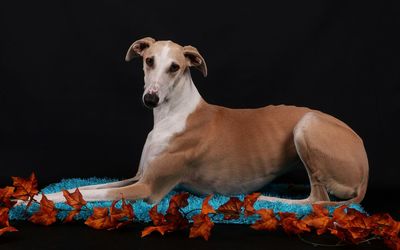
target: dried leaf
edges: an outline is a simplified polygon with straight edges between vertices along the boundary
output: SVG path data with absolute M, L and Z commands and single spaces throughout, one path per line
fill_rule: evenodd
M 11 226 L 7 227 L 5 227 L 0 229 L 0 236 L 7 232 L 14 232 L 18 231 L 17 229 Z
M 179 212 L 178 213 L 170 214 L 167 213 L 165 216 L 166 222 L 169 225 L 171 225 L 171 229 L 170 232 L 187 228 L 189 225 L 188 219 L 185 217 Z
M 157 205 L 153 206 L 153 207 L 149 212 L 150 217 L 152 220 L 155 226 L 150 226 L 145 228 L 142 232 L 141 237 L 145 237 L 155 231 L 159 231 L 163 236 L 165 232 L 171 232 L 182 229 L 187 228 L 189 224 L 187 218 L 184 217 L 179 210 L 179 209 L 188 205 L 187 199 L 189 194 L 187 193 L 181 193 L 173 196 L 170 201 L 169 206 L 167 210 L 166 215 L 163 215 L 157 211 Z
M 179 208 L 182 208 L 187 206 L 188 205 L 188 201 L 187 200 L 189 196 L 189 193 L 185 192 L 174 195 L 175 196 L 171 197 L 168 209 L 167 210 L 167 214 L 173 214 L 178 212 Z
M 189 238 L 203 237 L 206 241 L 209 239 L 211 232 L 212 227 L 213 229 L 214 224 L 211 220 L 208 214 L 204 214 L 202 213 L 192 217 L 193 221 L 193 225 L 190 230 L 190 233 Z
M 132 205 L 126 203 L 124 198 L 122 198 L 122 202 L 121 209 L 115 207 L 117 201 L 114 201 L 111 206 L 110 211 L 110 217 L 114 220 L 118 221 L 118 222 L 115 228 L 120 228 L 132 222 L 134 218 L 134 214 Z M 119 221 L 123 219 L 128 219 L 124 221 Z
M 83 207 L 81 206 L 85 206 L 87 203 L 83 198 L 83 197 L 78 188 L 72 193 L 69 193 L 68 190 L 62 190 L 63 194 L 64 198 L 65 196 L 66 202 L 67 204 L 77 210 L 79 210 Z
M 53 202 L 47 199 L 47 198 L 43 193 L 40 203 L 40 209 L 29 218 L 29 222 L 30 221 L 36 224 L 46 225 L 47 226 L 52 224 L 56 222 L 56 216 L 58 212 L 58 211 L 55 207 Z
M 324 233 L 328 230 L 328 226 L 331 222 L 331 218 L 329 216 L 329 212 L 327 209 L 322 206 L 317 204 L 313 204 L 313 212 L 301 220 L 309 226 L 309 227 L 314 228 L 317 230 L 317 234 L 320 235 Z
M 275 216 L 273 210 L 271 209 L 260 209 L 255 212 L 261 216 L 261 219 L 256 221 L 253 225 L 251 225 L 252 228 L 258 230 L 262 230 L 275 231 L 277 228 L 279 224 L 279 222 Z
M 155 226 L 164 225 L 165 225 L 166 221 L 166 220 L 163 214 L 159 213 L 157 209 L 158 209 L 158 205 L 154 205 L 149 212 L 149 215 Z
M 218 208 L 217 211 L 223 213 L 224 215 L 224 219 L 226 220 L 237 219 L 240 217 L 241 209 L 244 203 L 245 202 L 239 201 L 241 200 L 236 197 L 231 197 L 229 200 Z
M 244 205 L 243 203 L 244 208 L 244 212 L 245 216 L 249 216 L 255 214 L 256 211 L 253 206 L 255 202 L 256 202 L 258 198 L 261 194 L 262 193 L 253 193 L 245 196 L 244 201 Z
M 378 236 L 381 236 L 387 238 L 397 237 L 400 231 L 400 222 L 397 221 L 392 218 L 389 214 L 385 213 L 384 214 L 380 213 L 382 214 L 375 214 L 369 217 L 369 220 L 370 226 L 373 230 L 372 233 Z
M 9 208 L 4 207 L 0 207 L 0 236 L 5 233 L 8 232 L 13 232 L 18 231 L 18 230 L 11 226 L 10 226 L 9 222 L 8 215 Z
M 397 235 L 396 237 L 392 237 L 386 238 L 384 240 L 385 245 L 390 249 L 395 250 L 400 250 L 400 239 Z
M 117 221 L 112 219 L 109 215 L 109 209 L 107 208 L 100 207 L 96 207 L 94 208 L 93 209 L 93 213 L 85 222 L 85 224 L 92 228 L 97 229 L 107 229 L 114 228 L 116 227 L 118 223 Z
M 345 206 L 341 206 L 334 211 L 331 225 L 329 227 L 331 234 L 336 235 L 340 239 L 344 241 L 350 242 L 354 244 L 358 244 L 366 239 L 372 231 L 371 222 L 367 215 L 358 211 L 354 209 L 349 208 Z M 346 214 L 345 209 L 348 209 Z
M 212 194 L 210 195 L 209 195 L 203 200 L 202 205 L 201 213 L 203 214 L 216 213 L 216 212 L 212 206 L 208 203 L 209 201 L 213 196 Z
M 279 212 L 280 222 L 281 225 L 284 231 L 288 234 L 300 234 L 304 232 L 309 232 L 311 231 L 307 224 L 305 223 L 301 220 L 297 219 L 295 213 L 281 212 Z
M 170 231 L 170 225 L 163 225 L 161 226 L 149 226 L 142 230 L 141 237 L 144 237 L 150 234 L 155 231 L 157 231 L 161 233 L 162 236 L 163 234 L 164 236 L 165 232 Z
M 6 227 L 10 226 L 9 222 L 8 215 L 9 208 L 1 207 L 0 208 L 0 227 Z
M 110 208 L 111 209 L 101 207 L 97 207 L 93 209 L 93 213 L 85 222 L 86 225 L 95 229 L 106 229 L 111 230 L 120 228 L 132 222 L 134 218 L 134 213 L 132 205 L 126 203 L 124 198 L 122 196 L 122 203 L 121 208 L 116 208 L 115 205 L 119 202 L 114 200 Z
M 12 176 L 13 181 L 13 185 L 16 189 L 14 191 L 13 197 L 17 199 L 23 200 L 25 201 L 29 200 L 27 207 L 29 207 L 32 201 L 34 196 L 38 194 L 38 185 L 36 177 L 34 173 L 33 171 L 29 178 L 13 177 Z
M 80 210 L 72 210 L 63 221 L 63 223 L 67 223 L 73 221 L 73 219 L 76 215 L 80 213 Z
M 13 187 L 8 186 L 4 188 L 1 188 L 0 191 L 0 206 L 3 206 L 9 208 L 13 207 L 16 202 L 10 200 L 13 195 L 15 188 Z

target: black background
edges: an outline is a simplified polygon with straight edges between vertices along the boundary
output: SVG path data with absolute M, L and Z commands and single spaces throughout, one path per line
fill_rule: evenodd
M 125 178 L 133 176 L 136 172 L 145 138 L 152 127 L 152 112 L 144 108 L 141 102 L 143 87 L 142 63 L 139 59 L 127 64 L 124 60 L 125 53 L 132 42 L 147 35 L 159 40 L 172 40 L 182 45 L 192 45 L 198 48 L 208 64 L 209 76 L 204 79 L 199 72 L 192 72 L 194 81 L 204 99 L 211 103 L 235 108 L 264 106 L 270 104 L 289 104 L 317 109 L 335 116 L 350 125 L 364 140 L 370 163 L 370 192 L 383 193 L 389 190 L 400 190 L 398 156 L 400 101 L 399 52 L 399 8 L 390 1 L 270 1 L 266 2 L 254 1 L 220 3 L 220 1 L 106 1 L 1 1 L 0 9 L 0 187 L 10 183 L 10 176 L 28 176 L 34 169 L 42 186 L 62 178 L 98 176 Z M 305 173 L 296 173 L 288 177 L 287 181 L 307 183 Z

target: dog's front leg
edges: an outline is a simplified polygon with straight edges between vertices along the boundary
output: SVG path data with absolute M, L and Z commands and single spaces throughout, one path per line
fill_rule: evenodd
M 148 166 L 145 170 L 141 179 L 135 183 L 127 186 L 111 188 L 80 190 L 85 200 L 89 202 L 92 201 L 108 201 L 121 199 L 122 196 L 129 200 L 134 200 L 143 199 L 150 203 L 157 203 L 178 184 L 179 184 L 182 179 L 185 169 L 184 153 L 163 153 L 150 162 Z M 56 192 L 58 193 L 45 194 L 48 199 L 57 202 L 66 202 L 62 192 Z M 40 201 L 43 195 L 34 196 L 35 200 Z

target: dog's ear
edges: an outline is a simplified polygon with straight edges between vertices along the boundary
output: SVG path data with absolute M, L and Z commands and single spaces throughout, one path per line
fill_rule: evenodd
M 207 68 L 206 63 L 204 59 L 195 47 L 188 45 L 190 46 L 185 46 L 183 47 L 184 55 L 186 58 L 190 67 L 194 67 L 202 72 L 203 76 L 206 77 L 207 75 Z
M 127 61 L 129 61 L 135 57 L 140 56 L 142 56 L 145 50 L 152 45 L 155 41 L 156 40 L 150 37 L 145 37 L 134 42 L 130 47 L 127 52 L 125 59 Z

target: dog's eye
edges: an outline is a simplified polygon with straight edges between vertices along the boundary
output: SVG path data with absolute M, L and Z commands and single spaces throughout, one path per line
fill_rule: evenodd
M 178 71 L 180 67 L 176 63 L 172 63 L 169 69 L 170 72 L 174 72 Z
M 149 58 L 145 58 L 147 59 L 145 60 L 147 65 L 150 67 L 152 67 L 154 64 L 154 59 L 151 57 L 147 57 Z

